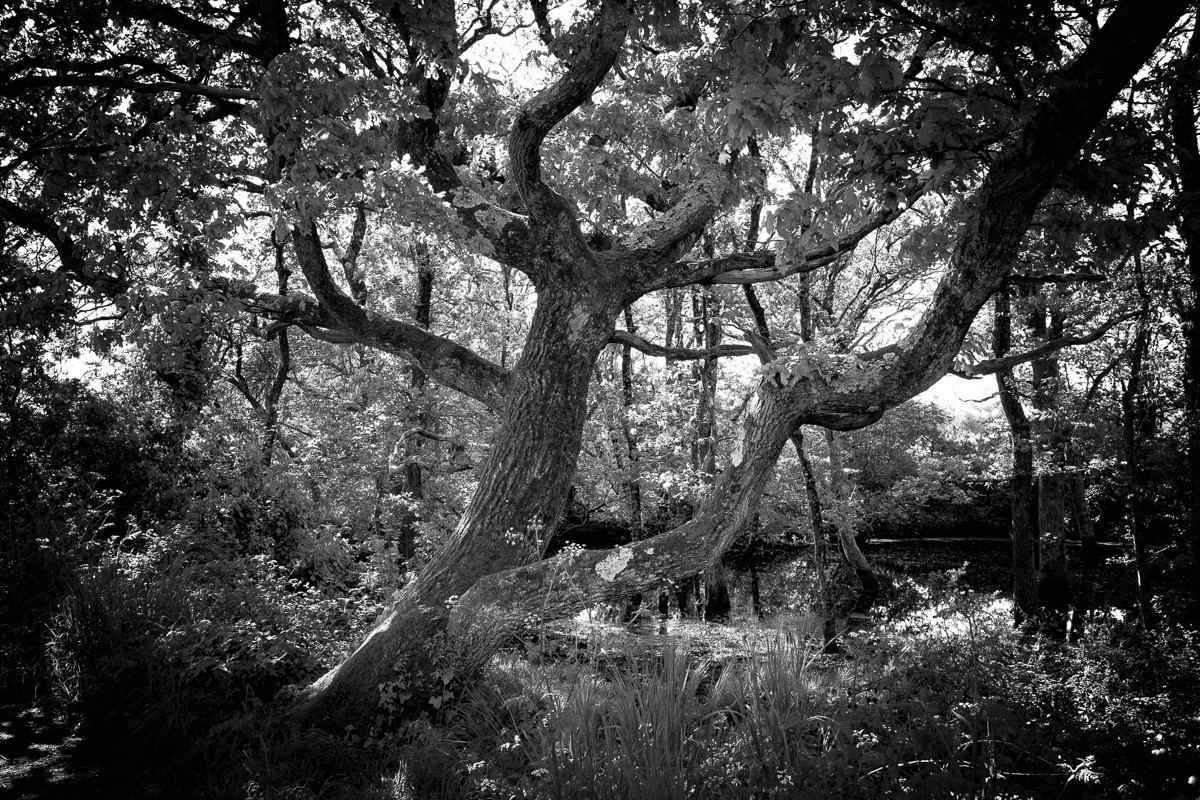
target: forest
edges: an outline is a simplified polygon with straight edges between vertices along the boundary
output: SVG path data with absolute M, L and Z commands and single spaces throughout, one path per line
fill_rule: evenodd
M 0 17 L 0 795 L 28 798 L 493 799 L 999 798 L 1197 800 L 1200 786 L 1200 6 L 1178 0 L 9 0 Z

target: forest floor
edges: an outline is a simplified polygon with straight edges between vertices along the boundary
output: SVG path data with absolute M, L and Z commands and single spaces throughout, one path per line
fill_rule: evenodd
M 0 797 L 27 800 L 66 800 L 70 798 L 121 798 L 125 800 L 149 800 L 189 796 L 193 793 L 175 783 L 181 777 L 148 767 L 145 760 L 113 749 L 110 742 L 67 724 L 37 705 L 0 705 Z M 867 558 L 883 573 L 915 579 L 964 566 L 960 584 L 975 591 L 1008 593 L 1011 580 L 1011 545 L 1006 539 L 984 540 L 959 539 L 927 540 L 877 540 L 866 547 Z M 655 647 L 653 633 L 664 633 L 684 641 L 691 652 L 717 658 L 754 652 L 781 630 L 802 628 L 806 621 L 793 615 L 759 624 L 720 625 L 672 621 L 669 625 L 650 619 L 637 626 L 600 625 L 603 651 L 626 657 L 641 647 Z M 1130 570 L 1113 563 L 1120 550 L 1110 546 L 1104 550 L 1107 560 L 1098 577 L 1110 598 L 1114 592 L 1133 592 Z M 590 626 L 589 638 L 595 639 L 598 626 Z M 1077 558 L 1077 547 L 1070 554 Z

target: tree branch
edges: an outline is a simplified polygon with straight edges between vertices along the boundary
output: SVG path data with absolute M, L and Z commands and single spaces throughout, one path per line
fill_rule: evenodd
M 986 360 L 962 370 L 951 370 L 951 374 L 964 379 L 975 379 L 998 372 L 1011 369 L 1016 366 L 1038 359 L 1068 347 L 1086 345 L 1099 339 L 1111 329 L 1122 322 L 1141 316 L 1143 312 L 1136 311 L 1112 319 L 1086 335 L 1075 337 L 1059 337 L 1045 342 L 1027 351 L 999 358 Z
M 455 342 L 429 333 L 415 325 L 387 318 L 363 309 L 359 318 L 349 325 L 319 302 L 302 295 L 290 294 L 286 297 L 259 292 L 252 284 L 224 279 L 211 279 L 208 288 L 240 301 L 251 312 L 296 325 L 315 338 L 337 344 L 357 343 L 383 350 L 417 364 L 439 383 L 475 399 L 494 410 L 501 408 L 509 381 L 508 371 Z
M 219 101 L 259 100 L 257 93 L 246 90 L 224 88 L 198 84 L 169 81 L 141 82 L 117 76 L 97 75 L 77 75 L 73 76 L 30 76 L 11 80 L 0 87 L 0 96 L 13 96 L 29 88 L 58 87 L 70 86 L 123 89 L 139 93 L 154 94 L 168 92 L 200 96 Z
M 843 257 L 868 235 L 896 220 L 929 189 L 930 181 L 924 180 L 907 188 L 904 193 L 905 202 L 892 208 L 882 208 L 854 229 L 830 243 L 810 250 L 789 264 L 779 264 L 777 254 L 769 250 L 761 250 L 751 253 L 734 253 L 723 257 L 698 261 L 682 261 L 664 269 L 660 269 L 646 291 L 705 282 L 719 284 L 745 285 L 779 280 L 826 266 Z
M 1150 8 L 1135 0 L 1122 0 L 1085 50 L 1063 71 L 1046 96 L 1038 102 L 1021 133 L 998 154 L 975 195 L 949 264 L 926 310 L 908 335 L 893 351 L 896 356 L 869 393 L 888 406 L 919 393 L 950 371 L 965 335 L 982 306 L 1004 284 L 1036 210 L 1061 173 L 1106 116 L 1113 100 L 1150 56 L 1188 6 L 1187 0 L 1164 0 Z
M 1108 280 L 1108 276 L 1102 273 L 1094 272 L 1078 272 L 1080 273 L 1011 275 L 1006 279 L 1006 283 L 1028 285 L 1060 283 L 1104 282 Z
M 563 197 L 552 190 L 544 183 L 541 169 L 541 144 L 550 131 L 591 96 L 615 63 L 623 45 L 632 17 L 627 0 L 603 0 L 591 37 L 583 50 L 575 56 L 565 73 L 553 84 L 540 92 L 520 109 L 513 123 L 508 140 L 509 174 L 533 220 L 538 223 L 557 226 L 559 217 L 569 219 L 577 230 L 576 214 Z
M 134 18 L 149 22 L 155 22 L 183 33 L 226 46 L 241 53 L 255 57 L 261 56 L 263 47 L 260 41 L 192 18 L 172 7 L 157 3 L 124 0 L 113 4 L 114 8 L 128 14 Z
M 692 360 L 749 355 L 754 353 L 754 349 L 749 345 L 727 344 L 705 349 L 694 349 L 666 347 L 651 342 L 630 332 L 617 330 L 610 337 L 610 343 L 631 347 L 649 355 L 679 360 Z

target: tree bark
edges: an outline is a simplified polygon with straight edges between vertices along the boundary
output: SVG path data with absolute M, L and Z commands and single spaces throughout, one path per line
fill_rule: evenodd
M 410 564 L 416 551 L 418 505 L 424 497 L 424 476 L 420 458 L 426 446 L 425 436 L 407 435 L 393 447 L 394 456 L 398 456 L 398 464 L 389 466 L 390 485 L 388 492 L 391 496 L 405 498 L 396 521 L 396 548 L 404 564 Z M 424 242 L 416 241 L 412 244 L 411 252 L 416 274 L 416 289 L 413 300 L 413 323 L 423 330 L 429 330 L 432 323 L 432 297 L 435 275 L 428 247 Z M 409 403 L 404 425 L 405 431 L 415 428 L 425 430 L 430 429 L 432 420 L 427 406 L 427 394 L 428 375 L 420 364 L 411 364 L 409 371 Z
M 829 581 L 827 536 L 822 503 L 820 499 L 818 485 L 811 463 L 807 455 L 802 430 L 798 427 L 790 439 L 800 464 L 809 505 L 809 518 L 813 541 L 813 572 L 817 590 L 815 610 L 822 620 L 822 652 L 831 652 L 835 649 L 836 623 L 833 613 L 832 593 Z
M 446 633 L 448 603 L 467 592 L 481 577 L 538 559 L 559 514 L 574 475 L 586 412 L 586 395 L 595 361 L 611 335 L 614 320 L 624 304 L 609 293 L 582 293 L 575 287 L 553 285 L 542 287 L 525 349 L 513 369 L 510 392 L 474 494 L 450 540 L 403 592 L 395 607 L 352 655 L 311 686 L 296 702 L 297 718 L 337 729 L 376 718 L 380 686 L 393 679 L 399 662 L 412 663 L 414 680 L 422 680 L 445 663 L 479 665 L 472 658 L 454 658 L 428 649 Z M 497 644 L 494 634 L 485 640 Z

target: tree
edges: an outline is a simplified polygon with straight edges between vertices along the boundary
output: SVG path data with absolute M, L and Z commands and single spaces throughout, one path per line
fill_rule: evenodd
M 780 450 L 802 424 L 847 430 L 866 425 L 946 374 L 978 310 L 1003 283 L 1036 207 L 1106 114 L 1111 102 L 1167 34 L 1188 3 L 1118 3 L 1103 26 L 1082 26 L 1079 40 L 1058 37 L 1067 20 L 1041 5 L 1021 11 L 968 8 L 946 22 L 937 4 L 829 2 L 804 10 L 656 3 L 644 10 L 621 0 L 602 0 L 559 27 L 534 3 L 544 55 L 545 89 L 502 96 L 467 57 L 472 46 L 521 27 L 520 8 L 492 4 L 460 19 L 454 4 L 372 6 L 340 2 L 296 10 L 281 2 L 228 7 L 115 1 L 97 27 L 72 25 L 73 3 L 21 7 L 3 21 L 12 43 L 5 58 L 6 168 L 0 214 L 53 248 L 62 274 L 135 314 L 175 306 L 197 288 L 320 336 L 391 352 L 416 363 L 431 378 L 493 409 L 497 422 L 472 496 L 452 537 L 405 589 L 397 604 L 357 651 L 298 698 L 297 719 L 339 730 L 376 719 L 382 685 L 407 699 L 383 710 L 411 715 L 436 706 L 538 608 L 555 615 L 589 602 L 644 592 L 710 565 L 749 521 Z M 741 423 L 741 441 L 692 520 L 676 530 L 613 551 L 537 558 L 568 494 L 579 453 L 592 371 L 625 308 L 646 294 L 701 284 L 776 281 L 829 264 L 932 192 L 962 199 L 952 253 L 922 313 L 900 339 L 873 351 L 846 354 L 800 347 L 765 366 Z M 444 337 L 356 302 L 335 277 L 326 253 L 333 234 L 362 202 L 371 202 L 528 278 L 538 295 L 520 357 L 508 369 Z M 228 201 L 229 187 L 242 187 L 285 242 L 313 297 L 273 293 L 214 272 L 218 252 L 196 260 L 161 295 L 145 292 L 157 255 L 176 242 L 216 249 L 245 218 Z M 801 192 L 774 201 L 773 246 L 695 256 L 692 249 L 716 220 L 772 186 L 746 145 L 751 136 L 766 150 L 825 149 L 837 161 L 828 178 L 842 188 L 819 202 Z M 508 101 L 517 106 L 503 138 L 493 123 Z M 618 125 L 625 102 L 640 114 Z

